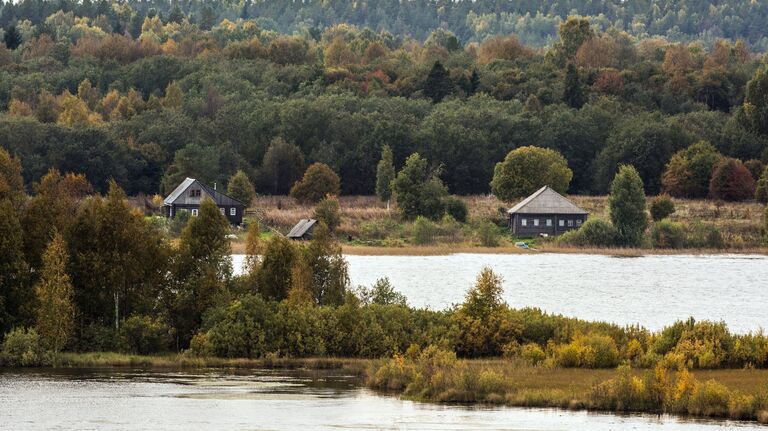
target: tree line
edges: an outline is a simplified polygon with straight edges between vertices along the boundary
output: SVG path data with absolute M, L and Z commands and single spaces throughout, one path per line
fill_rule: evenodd
M 433 29 L 444 28 L 454 33 L 461 42 L 479 42 L 498 34 L 515 33 L 527 44 L 541 46 L 553 43 L 557 38 L 557 25 L 575 13 L 591 19 L 602 30 L 613 29 L 630 33 L 633 37 L 665 37 L 673 41 L 702 40 L 710 46 L 719 38 L 744 39 L 757 49 L 766 50 L 768 41 L 761 29 L 768 11 L 761 2 L 723 2 L 714 4 L 691 1 L 675 1 L 667 0 L 628 2 L 616 0 L 601 2 L 579 0 L 557 1 L 518 1 L 500 2 L 489 0 L 433 1 L 401 2 L 390 0 L 373 0 L 358 2 L 346 0 L 289 2 L 274 0 L 208 2 L 194 1 L 139 1 L 115 2 L 107 0 L 74 0 L 50 1 L 23 0 L 19 2 L 0 2 L 0 28 L 25 20 L 36 26 L 58 10 L 101 21 L 106 30 L 138 35 L 144 18 L 158 16 L 165 21 L 179 23 L 189 21 L 207 30 L 222 20 L 253 19 L 262 27 L 273 31 L 304 34 L 316 37 L 325 29 L 341 22 L 390 33 L 394 37 L 424 40 Z
M 605 193 L 619 164 L 636 166 L 650 194 L 662 190 L 662 175 L 673 154 L 703 140 L 712 144 L 720 154 L 745 161 L 766 159 L 765 68 L 744 41 L 719 40 L 707 49 L 697 42 L 673 43 L 600 28 L 596 20 L 574 17 L 563 20 L 550 47 L 534 49 L 513 36 L 496 36 L 468 44 L 446 28 L 433 31 L 422 41 L 393 37 L 384 31 L 340 23 L 311 34 L 282 34 L 251 18 L 217 21 L 209 28 L 182 16 L 178 21 L 162 13 L 140 17 L 137 34 L 66 7 L 34 21 L 17 22 L 0 53 L 0 141 L 0 145 L 23 159 L 26 186 L 40 180 L 52 166 L 62 172 L 82 172 L 99 192 L 106 192 L 111 177 L 129 194 L 167 192 L 186 176 L 222 183 L 241 169 L 261 193 L 286 194 L 311 163 L 324 163 L 339 175 L 341 194 L 373 194 L 376 189 L 375 172 L 381 150 L 388 145 L 397 168 L 415 151 L 427 159 L 451 191 L 459 194 L 488 193 L 495 164 L 513 149 L 533 145 L 559 151 L 573 173 L 569 193 Z M 136 13 L 127 3 L 126 16 Z

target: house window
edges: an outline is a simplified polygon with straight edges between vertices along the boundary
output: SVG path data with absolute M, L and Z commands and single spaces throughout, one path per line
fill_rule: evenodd
M 231 207 L 230 210 L 230 216 L 236 216 L 237 212 L 236 207 Z
M 189 196 L 194 198 L 195 197 L 200 197 L 201 195 L 201 190 L 199 189 L 193 189 L 189 191 Z
M 191 209 L 191 213 L 193 217 L 194 217 L 198 216 L 198 209 Z
M 527 226 L 527 219 L 523 218 L 521 220 L 521 226 Z
M 565 225 L 565 221 L 561 219 L 559 221 L 559 227 L 564 227 Z
M 539 219 L 534 219 L 533 222 L 534 222 L 534 226 L 539 226 Z
M 220 208 L 220 212 L 223 216 L 225 213 L 225 208 Z
M 547 227 L 551 227 L 552 225 L 552 219 L 547 219 L 546 221 L 546 225 Z
M 568 220 L 568 227 L 572 227 L 573 225 L 573 220 Z
M 577 219 L 576 221 L 576 225 L 579 226 L 581 226 L 582 222 L 582 220 L 581 219 Z

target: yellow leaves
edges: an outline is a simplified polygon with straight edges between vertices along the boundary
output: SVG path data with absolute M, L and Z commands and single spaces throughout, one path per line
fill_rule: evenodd
M 167 86 L 165 91 L 165 95 L 161 101 L 161 105 L 166 108 L 173 109 L 181 107 L 183 99 L 183 94 L 181 89 L 179 85 L 174 81 Z
M 15 116 L 29 117 L 33 116 L 33 112 L 31 107 L 25 102 L 16 99 L 12 99 L 9 104 L 8 109 L 10 115 Z
M 83 100 L 66 91 L 59 96 L 58 101 L 62 111 L 58 119 L 58 123 L 69 127 L 80 126 L 97 125 L 102 123 L 101 117 L 96 113 L 90 110 Z

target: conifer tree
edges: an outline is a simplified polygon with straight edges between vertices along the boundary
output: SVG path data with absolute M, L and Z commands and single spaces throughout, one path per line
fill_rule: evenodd
M 617 231 L 617 239 L 621 245 L 632 246 L 639 246 L 648 223 L 645 209 L 646 207 L 643 183 L 636 169 L 629 165 L 621 165 L 612 183 L 610 189 L 609 202 L 610 218 Z
M 566 70 L 565 81 L 564 101 L 573 108 L 579 109 L 585 104 L 585 99 L 577 68 L 571 63 L 569 63 Z
M 433 66 L 428 75 L 424 87 L 424 94 L 428 97 L 432 99 L 433 103 L 439 103 L 443 98 L 452 93 L 453 89 L 449 73 L 439 61 L 436 61 Z
M 382 202 L 386 202 L 388 207 L 392 194 L 392 182 L 395 176 L 395 171 L 393 161 L 393 156 L 391 148 L 387 145 L 385 145 L 382 150 L 381 158 L 377 165 L 376 180 L 376 194 Z
M 21 35 L 16 27 L 17 26 L 10 26 L 5 32 L 4 38 L 4 42 L 6 46 L 9 50 L 14 50 L 20 46 L 22 42 L 22 38 Z
M 35 292 L 37 300 L 36 319 L 36 329 L 46 347 L 56 352 L 60 351 L 67 343 L 71 335 L 74 325 L 75 307 L 73 301 L 73 293 L 74 289 L 69 276 L 66 271 L 68 256 L 64 239 L 60 233 L 56 232 L 43 255 L 40 280 L 35 286 Z

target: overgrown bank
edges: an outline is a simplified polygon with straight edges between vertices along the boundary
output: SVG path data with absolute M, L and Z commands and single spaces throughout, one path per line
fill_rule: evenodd
M 461 197 L 468 210 L 466 223 L 459 223 L 450 218 L 434 221 L 404 221 L 395 208 L 388 208 L 374 196 L 340 196 L 339 201 L 339 224 L 336 231 L 346 254 L 416 255 L 467 252 L 510 253 L 523 252 L 513 244 L 521 240 L 542 251 L 612 254 L 727 253 L 768 253 L 763 231 L 763 206 L 754 202 L 721 202 L 709 200 L 672 199 L 675 211 L 665 219 L 683 230 L 673 243 L 654 243 L 652 235 L 656 223 L 651 224 L 644 242 L 634 248 L 558 242 L 553 239 L 530 239 L 514 237 L 507 226 L 507 210 L 510 206 L 492 196 L 471 196 Z M 299 219 L 313 216 L 312 206 L 299 204 L 287 197 L 275 196 L 259 196 L 254 201 L 250 213 L 264 224 L 281 232 L 287 232 Z M 609 208 L 606 196 L 569 196 L 570 200 L 590 213 L 590 219 L 609 220 Z M 233 252 L 241 254 L 245 252 L 244 237 L 233 243 Z

